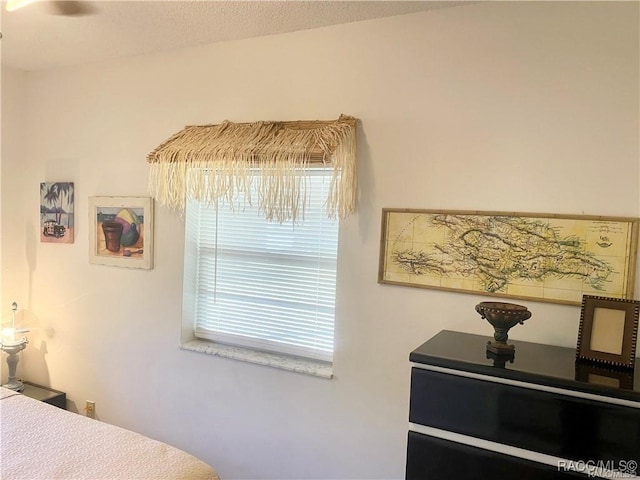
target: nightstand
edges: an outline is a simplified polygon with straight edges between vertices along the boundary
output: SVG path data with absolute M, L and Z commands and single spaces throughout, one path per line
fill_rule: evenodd
M 29 382 L 23 381 L 24 389 L 21 393 L 26 396 L 55 406 L 66 410 L 66 393 L 46 387 L 35 384 Z

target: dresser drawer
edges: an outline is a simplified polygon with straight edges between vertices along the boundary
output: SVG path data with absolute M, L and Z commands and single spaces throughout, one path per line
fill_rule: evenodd
M 409 432 L 408 439 L 406 480 L 440 480 L 444 479 L 469 480 L 504 479 L 533 480 L 587 479 L 587 477 L 578 473 L 560 470 L 556 467 L 519 458 L 414 432 Z
M 449 374 L 431 371 L 414 367 L 412 371 L 411 388 L 410 422 L 437 428 L 572 460 L 635 461 L 640 463 L 640 409 L 612 404 Z

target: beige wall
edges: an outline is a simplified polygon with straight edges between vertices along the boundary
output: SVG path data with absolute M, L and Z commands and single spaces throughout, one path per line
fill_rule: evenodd
M 24 194 L 22 189 L 25 184 L 26 147 L 31 136 L 26 121 L 27 100 L 26 93 L 27 76 L 25 72 L 3 68 L 0 75 L 1 101 L 1 155 L 0 159 L 1 175 L 0 190 L 1 194 L 0 205 L 0 232 L 2 232 L 0 248 L 0 307 L 0 319 L 11 315 L 10 306 L 12 301 L 24 298 L 24 283 L 29 271 L 26 261 L 26 235 L 37 237 L 37 230 L 33 231 L 27 227 L 24 206 Z M 4 370 L 6 366 L 3 359 L 1 368 Z M 35 244 L 31 242 L 31 249 L 35 248 Z
M 98 417 L 179 446 L 211 463 L 224 478 L 403 478 L 409 391 L 408 352 L 442 329 L 490 334 L 490 327 L 473 311 L 481 296 L 380 285 L 376 282 L 382 207 L 403 207 L 639 216 L 640 186 L 638 134 L 638 3 L 542 3 L 496 2 L 229 43 L 28 75 L 24 95 L 27 134 L 3 129 L 3 137 L 19 142 L 24 154 L 5 156 L 2 168 L 3 306 L 15 296 L 35 330 L 20 366 L 25 377 L 67 391 L 72 408 L 81 409 L 86 399 L 96 400 Z M 143 272 L 88 264 L 88 197 L 96 195 L 145 195 L 148 170 L 144 155 L 186 124 L 273 119 L 332 119 L 342 113 L 359 117 L 360 212 L 340 225 L 335 378 L 330 381 L 179 350 L 183 233 L 183 221 L 158 205 L 155 220 L 155 269 Z M 76 242 L 71 246 L 38 243 L 38 183 L 42 181 L 74 181 L 76 190 Z M 533 313 L 532 319 L 511 331 L 514 338 L 574 347 L 580 308 L 525 301 Z M 24 86 L 21 77 L 3 91 L 3 102 Z M 16 229 L 15 242 L 5 232 Z

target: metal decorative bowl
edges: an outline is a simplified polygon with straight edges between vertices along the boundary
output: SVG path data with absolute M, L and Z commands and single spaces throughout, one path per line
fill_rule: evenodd
M 498 302 L 482 302 L 475 306 L 476 311 L 494 327 L 494 342 L 489 341 L 487 344 L 487 351 L 500 355 L 506 355 L 513 356 L 515 349 L 513 345 L 507 344 L 509 329 L 518 324 L 523 324 L 525 320 L 529 319 L 532 314 L 525 306 L 510 303 Z

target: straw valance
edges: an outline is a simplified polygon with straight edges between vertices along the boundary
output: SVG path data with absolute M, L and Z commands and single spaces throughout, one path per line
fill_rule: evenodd
M 269 220 L 295 220 L 304 216 L 307 183 L 304 174 L 311 167 L 327 167 L 333 171 L 326 206 L 328 216 L 343 218 L 356 211 L 356 119 L 342 114 L 339 119 L 332 121 L 305 121 L 238 123 L 226 121 L 217 125 L 188 126 L 165 141 L 149 154 L 147 159 L 151 166 L 148 191 L 161 203 L 173 210 L 184 211 L 187 196 L 214 204 L 225 202 L 235 209 L 245 201 L 256 201 Z M 252 186 L 259 198 L 251 198 Z

